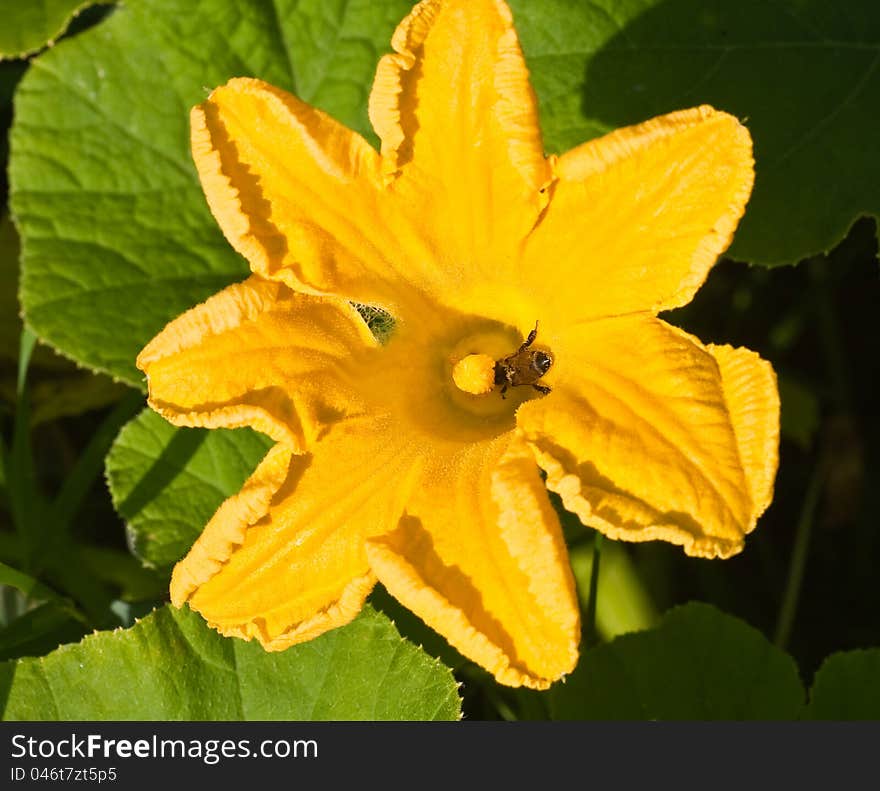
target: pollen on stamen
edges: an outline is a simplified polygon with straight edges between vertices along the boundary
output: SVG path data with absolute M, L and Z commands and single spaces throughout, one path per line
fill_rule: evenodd
M 454 365 L 452 375 L 456 386 L 464 392 L 476 395 L 482 395 L 491 391 L 494 386 L 494 376 L 495 360 L 486 354 L 470 354 L 461 359 Z

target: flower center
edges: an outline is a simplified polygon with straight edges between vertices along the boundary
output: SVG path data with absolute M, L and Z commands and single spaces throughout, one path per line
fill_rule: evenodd
M 539 380 L 549 371 L 553 364 L 551 351 L 535 347 L 537 324 L 520 345 L 512 351 L 510 342 L 499 333 L 484 333 L 470 338 L 459 344 L 451 359 L 451 376 L 459 395 L 483 397 L 498 388 L 502 400 L 506 400 L 506 393 L 512 388 L 526 386 L 543 395 L 550 392 L 550 388 Z
M 383 409 L 406 416 L 411 426 L 438 441 L 471 442 L 494 438 L 514 428 L 518 408 L 525 402 L 538 397 L 549 389 L 542 378 L 554 363 L 554 357 L 534 330 L 522 335 L 515 327 L 479 317 L 454 316 L 440 328 L 431 324 L 416 326 L 404 324 L 378 353 L 375 364 L 366 366 L 362 384 L 365 398 L 377 398 Z
M 487 354 L 469 354 L 454 364 L 452 373 L 453 379 L 457 387 L 463 392 L 475 395 L 480 395 L 490 392 L 495 384 L 495 360 Z

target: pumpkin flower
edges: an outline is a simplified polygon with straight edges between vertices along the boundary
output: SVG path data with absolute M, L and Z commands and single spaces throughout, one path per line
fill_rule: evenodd
M 219 631 L 280 650 L 347 623 L 358 613 L 376 582 L 503 684 L 545 688 L 575 667 L 581 631 L 568 553 L 547 488 L 586 524 L 615 539 L 673 541 L 691 556 L 726 557 L 738 552 L 770 500 L 777 462 L 778 398 L 773 369 L 750 350 L 708 345 L 657 318 L 658 312 L 688 303 L 733 235 L 753 185 L 751 136 L 734 117 L 705 106 L 666 115 L 583 144 L 558 157 L 544 154 L 533 93 L 509 9 L 501 0 L 423 0 L 399 26 L 377 70 L 368 112 L 382 151 L 322 112 L 257 79 L 232 79 L 191 112 L 192 152 L 209 206 L 230 244 L 248 260 L 253 274 L 174 320 L 139 354 L 138 365 L 148 376 L 150 406 L 178 426 L 253 427 L 276 441 L 240 492 L 223 502 L 187 556 L 174 569 L 170 593 L 175 606 L 187 603 Z M 378 306 L 396 319 L 388 342 L 377 342 L 355 305 Z

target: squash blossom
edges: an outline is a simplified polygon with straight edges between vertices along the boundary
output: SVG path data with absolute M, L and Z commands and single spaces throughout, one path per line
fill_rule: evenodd
M 173 574 L 170 597 L 177 607 L 187 603 L 219 631 L 280 650 L 351 621 L 378 580 L 397 599 L 503 684 L 543 688 L 572 670 L 578 657 L 579 613 L 566 548 L 547 488 L 586 524 L 615 539 L 672 541 L 693 557 L 727 557 L 737 552 L 771 500 L 778 448 L 778 395 L 772 367 L 748 349 L 708 345 L 657 318 L 657 313 L 689 302 L 732 237 L 753 185 L 750 134 L 734 117 L 706 106 L 680 111 L 594 139 L 558 157 L 544 154 L 533 93 L 509 10 L 501 0 L 423 0 L 400 25 L 378 67 L 368 111 L 382 151 L 322 112 L 257 79 L 232 79 L 191 112 L 192 152 L 208 203 L 230 244 L 247 259 L 254 274 L 175 319 L 141 352 L 137 364 L 148 376 L 150 406 L 178 426 L 253 427 L 276 441 L 239 493 L 225 500 Z M 379 306 L 396 319 L 388 342 L 378 343 L 354 305 Z

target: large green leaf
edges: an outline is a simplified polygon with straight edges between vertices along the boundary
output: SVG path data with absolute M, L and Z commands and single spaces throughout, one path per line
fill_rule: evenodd
M 86 7 L 111 0 L 6 0 L 2 7 L 3 23 L 0 27 L 0 59 L 23 57 L 40 49 L 47 44 L 51 45 L 67 28 L 75 16 Z
M 106 475 L 115 507 L 127 523 L 132 550 L 147 563 L 158 568 L 167 568 L 184 555 L 219 505 L 229 496 L 237 492 L 271 445 L 271 439 L 248 429 L 214 430 L 176 428 L 152 411 L 145 410 L 120 432 L 106 460 Z
M 27 67 L 27 61 L 1 61 L 0 66 L 0 213 L 5 211 L 8 191 L 7 176 L 8 148 L 8 134 L 12 121 L 12 98 L 16 87 Z
M 554 719 L 632 719 L 647 720 L 796 719 L 804 705 L 804 691 L 793 659 L 769 643 L 758 631 L 738 619 L 705 604 L 692 603 L 669 611 L 656 629 L 622 636 L 584 653 L 576 671 L 562 684 L 554 686 L 550 691 L 551 711 Z
M 387 47 L 394 25 L 412 6 L 407 0 L 203 0 L 130 0 L 95 28 L 63 42 L 35 60 L 18 90 L 11 167 L 14 213 L 23 237 L 23 302 L 29 324 L 43 338 L 77 360 L 143 387 L 133 362 L 139 349 L 170 319 L 247 272 L 246 264 L 228 246 L 206 208 L 188 152 L 188 110 L 212 89 L 234 75 L 256 75 L 297 93 L 373 139 L 366 117 L 366 99 L 378 57 Z M 859 213 L 879 211 L 880 153 L 865 142 L 880 138 L 880 115 L 869 98 L 880 94 L 879 4 L 866 0 L 839 5 L 813 0 L 731 3 L 696 0 L 543 0 L 516 0 L 512 4 L 539 98 L 547 149 L 560 151 L 615 127 L 688 105 L 709 102 L 747 119 L 756 140 L 758 179 L 755 194 L 732 252 L 736 257 L 767 263 L 789 262 L 832 246 Z
M 815 676 L 811 690 L 806 715 L 809 719 L 840 720 L 880 720 L 880 648 L 834 653 L 825 660 Z
M 46 345 L 37 345 L 34 350 L 29 366 L 30 418 L 32 425 L 47 422 L 63 416 L 76 415 L 108 405 L 123 395 L 129 388 L 104 376 L 85 371 L 55 353 Z M 19 239 L 9 215 L 0 214 L 0 407 L 8 405 L 9 411 L 14 411 L 17 398 L 18 345 L 22 329 L 18 303 Z
M 419 720 L 458 719 L 460 713 L 457 686 L 449 670 L 400 637 L 389 620 L 368 607 L 353 623 L 283 652 L 267 653 L 258 644 L 223 638 L 189 610 L 164 607 L 129 629 L 98 633 L 75 645 L 63 646 L 47 656 L 0 664 L 0 696 L 5 720 Z
M 27 320 L 39 335 L 78 360 L 143 388 L 143 378 L 133 365 L 137 352 L 167 321 L 231 282 L 247 276 L 247 266 L 224 239 L 207 208 L 190 159 L 188 139 L 188 108 L 204 99 L 208 90 L 237 75 L 256 75 L 299 94 L 365 133 L 367 92 L 379 53 L 387 48 L 393 26 L 410 5 L 404 0 L 332 2 L 321 0 L 223 0 L 194 4 L 188 0 L 131 0 L 95 28 L 63 42 L 35 60 L 17 92 L 11 172 L 13 210 L 23 239 L 22 301 Z
M 539 99 L 547 147 L 560 152 L 602 132 L 680 108 L 708 102 L 745 120 L 755 140 L 756 187 L 730 253 L 736 259 L 765 264 L 789 263 L 834 247 L 861 213 L 880 215 L 880 148 L 868 142 L 880 139 L 880 4 L 873 0 L 829 3 L 825 0 L 741 0 L 593 0 L 511 0 Z

